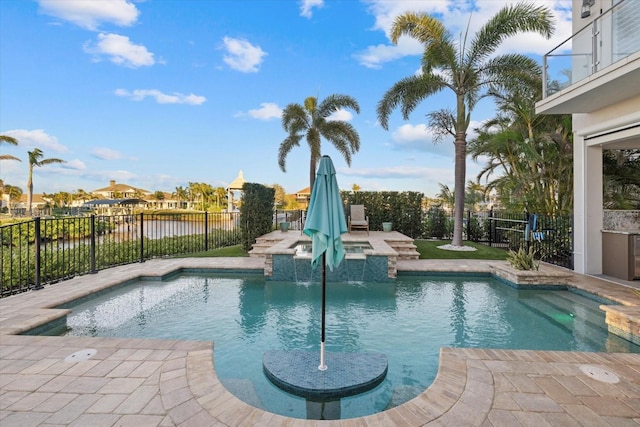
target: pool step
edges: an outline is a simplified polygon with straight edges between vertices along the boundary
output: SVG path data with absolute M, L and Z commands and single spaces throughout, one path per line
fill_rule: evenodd
M 249 252 L 250 257 L 265 257 L 265 250 L 270 248 L 277 243 L 281 242 L 281 239 L 277 239 L 266 237 L 257 237 L 256 242 L 252 245 L 252 249 Z
M 248 379 L 225 379 L 221 381 L 226 389 L 239 399 L 251 405 L 251 406 L 265 410 L 265 408 L 256 390 L 254 383 Z
M 414 244 L 412 240 L 384 240 L 388 245 L 398 253 L 398 260 L 415 260 L 419 259 L 419 254 L 416 249 L 416 245 Z

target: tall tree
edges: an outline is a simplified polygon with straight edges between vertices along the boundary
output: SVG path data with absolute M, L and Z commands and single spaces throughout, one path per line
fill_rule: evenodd
M 13 202 L 19 201 L 23 193 L 22 189 L 16 186 L 8 185 L 10 184 L 5 184 L 3 188 L 4 194 L 7 194 L 9 197 L 8 204 L 7 206 L 9 215 L 12 215 L 12 209 L 11 207 Z
M 507 209 L 545 214 L 569 214 L 573 207 L 573 175 L 571 115 L 539 115 L 535 113 L 535 102 L 541 99 L 541 78 L 533 82 L 522 82 L 490 92 L 496 102 L 498 115 L 486 122 L 477 130 L 478 136 L 469 142 L 468 151 L 474 160 L 485 157 L 488 161 L 476 179 L 486 178 L 488 190 L 495 190 L 502 206 Z
M 438 18 L 422 13 L 407 12 L 397 17 L 392 26 L 391 39 L 394 44 L 405 34 L 424 44 L 421 73 L 401 80 L 385 93 L 377 107 L 377 116 L 383 128 L 388 130 L 388 121 L 391 113 L 398 105 L 405 121 L 421 101 L 448 88 L 455 96 L 455 110 L 443 109 L 428 113 L 429 123 L 435 132 L 436 141 L 447 135 L 453 136 L 455 151 L 455 167 L 454 178 L 455 186 L 454 229 L 452 245 L 462 246 L 463 219 L 466 175 L 466 137 L 471 114 L 478 100 L 487 95 L 485 91 L 516 80 L 531 79 L 531 70 L 536 68 L 536 61 L 524 55 L 514 54 L 494 55 L 505 39 L 520 32 L 536 32 L 547 38 L 551 36 L 554 29 L 551 12 L 546 8 L 523 3 L 506 6 L 484 24 L 468 43 L 468 28 L 461 40 L 456 41 Z
M 353 126 L 346 121 L 329 119 L 332 114 L 342 110 L 352 110 L 359 114 L 360 108 L 358 102 L 348 95 L 334 94 L 329 96 L 319 103 L 316 97 L 307 97 L 302 105 L 295 103 L 290 104 L 285 107 L 282 114 L 282 126 L 288 134 L 287 138 L 280 144 L 278 156 L 278 164 L 282 171 L 286 173 L 286 157 L 293 148 L 299 146 L 301 141 L 304 137 L 310 149 L 310 189 L 314 186 L 317 165 L 322 155 L 321 148 L 321 138 L 324 138 L 333 144 L 349 166 L 351 165 L 351 156 L 360 149 L 360 140 L 359 135 Z
M 226 206 L 227 191 L 226 191 L 224 187 L 218 187 L 214 188 L 214 193 L 216 200 L 216 205 L 218 209 L 219 211 L 223 205 Z
M 181 186 L 178 186 L 172 194 L 172 196 L 177 198 L 179 202 L 180 208 L 184 208 L 184 201 L 188 200 L 189 194 L 189 190 Z
M 438 183 L 440 190 L 436 195 L 436 198 L 444 205 L 450 208 L 454 206 L 455 199 L 454 194 L 451 190 L 447 185 L 442 183 Z
M 286 195 L 287 195 L 286 191 L 282 185 L 278 184 L 273 184 L 274 193 L 275 201 L 275 207 L 281 209 L 285 207 L 286 203 Z
M 7 144 L 16 146 L 18 145 L 18 141 L 16 138 L 6 135 L 0 135 L 0 143 L 7 143 Z M 0 155 L 0 160 L 14 160 L 21 161 L 20 159 L 14 156 L 10 155 Z
M 34 151 L 28 151 L 29 163 L 29 170 L 27 186 L 27 201 L 28 215 L 31 216 L 32 214 L 33 183 L 33 171 L 34 167 L 41 167 L 49 164 L 60 163 L 65 163 L 65 161 L 57 158 L 53 158 L 43 159 L 44 155 L 42 151 L 38 148 L 34 148 Z

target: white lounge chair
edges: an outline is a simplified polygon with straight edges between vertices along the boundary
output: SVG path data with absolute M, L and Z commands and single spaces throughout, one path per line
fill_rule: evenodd
M 364 205 L 351 205 L 350 210 L 350 214 L 348 218 L 348 228 L 350 233 L 354 230 L 365 230 L 369 235 L 369 223 L 368 216 L 365 215 L 365 210 Z

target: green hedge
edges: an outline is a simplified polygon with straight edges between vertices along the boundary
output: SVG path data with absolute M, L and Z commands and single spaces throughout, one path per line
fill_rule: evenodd
M 391 222 L 393 230 L 397 231 L 413 238 L 420 238 L 423 234 L 423 225 L 422 202 L 425 194 L 418 192 L 372 192 L 364 191 L 350 192 L 342 191 L 341 195 L 345 205 L 345 215 L 349 215 L 351 205 L 365 205 L 365 213 L 369 218 L 369 226 L 371 231 L 382 231 L 382 222 Z
M 241 241 L 242 246 L 245 251 L 249 251 L 252 247 L 257 237 L 267 234 L 273 230 L 273 221 L 275 197 L 275 189 L 260 184 L 252 183 L 245 183 L 242 190 L 243 192 L 242 203 L 240 209 L 240 219 Z

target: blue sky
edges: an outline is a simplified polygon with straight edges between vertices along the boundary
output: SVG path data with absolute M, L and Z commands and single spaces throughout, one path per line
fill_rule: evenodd
M 403 37 L 396 47 L 387 37 L 394 18 L 407 10 L 437 14 L 453 34 L 459 34 L 470 21 L 472 32 L 509 1 L 503 0 L 305 0 L 38 0 L 1 0 L 0 5 L 0 133 L 19 138 L 20 146 L 1 145 L 1 153 L 23 158 L 23 162 L 0 161 L 0 180 L 26 190 L 28 167 L 27 152 L 38 146 L 47 158 L 62 158 L 68 163 L 35 168 L 33 192 L 90 191 L 107 186 L 111 179 L 151 191 L 171 191 L 197 181 L 225 187 L 242 171 L 247 182 L 281 184 L 290 194 L 308 186 L 309 150 L 304 144 L 289 153 L 286 174 L 277 164 L 278 147 L 286 135 L 280 121 L 281 110 L 289 103 L 302 103 L 307 96 L 322 98 L 337 93 L 353 96 L 360 104 L 360 114 L 341 113 L 339 118 L 350 121 L 360 134 L 361 147 L 349 166 L 328 142 L 323 141 L 323 153 L 332 156 L 340 189 L 351 189 L 355 183 L 364 190 L 419 191 L 433 198 L 440 182 L 453 188 L 453 143 L 449 139 L 433 144 L 425 114 L 452 104 L 452 94 L 444 91 L 419 105 L 405 122 L 397 111 L 391 117 L 387 132 L 376 121 L 376 104 L 393 84 L 419 70 L 421 47 L 413 40 Z M 529 33 L 506 41 L 501 51 L 527 53 L 538 59 L 571 35 L 571 0 L 535 0 L 554 11 L 557 30 L 550 41 Z M 471 119 L 476 124 L 494 116 L 493 104 L 484 100 L 475 109 Z M 474 179 L 482 165 L 467 160 L 467 179 Z

